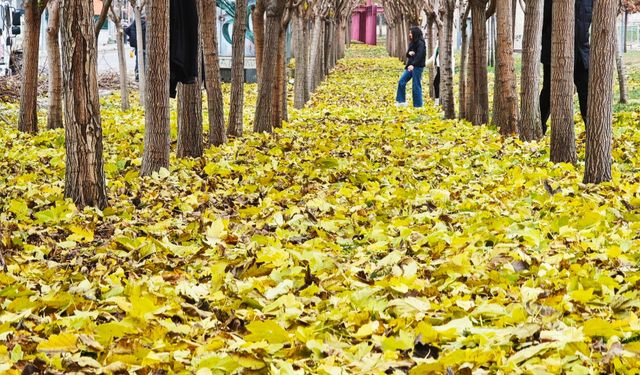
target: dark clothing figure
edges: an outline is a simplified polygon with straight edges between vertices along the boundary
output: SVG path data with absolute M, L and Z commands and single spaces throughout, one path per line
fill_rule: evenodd
M 124 29 L 124 32 L 128 39 L 129 45 L 133 48 L 137 48 L 137 28 L 135 20 L 129 26 Z M 143 49 L 146 49 L 146 20 L 143 18 L 141 21 L 142 26 L 143 44 Z
M 404 71 L 398 83 L 396 98 L 396 106 L 406 106 L 406 85 L 412 80 L 412 90 L 413 106 L 418 108 L 423 106 L 422 89 L 421 80 L 426 61 L 426 45 L 422 31 L 419 27 L 414 26 L 410 30 L 411 41 L 406 55 L 407 61 Z
M 132 24 L 123 30 L 128 39 L 129 44 L 133 49 L 134 47 L 136 63 L 135 68 L 135 74 L 136 82 L 139 78 L 138 57 L 137 33 L 137 29 L 135 21 L 131 23 Z M 142 27 L 143 47 L 143 53 L 147 52 L 146 51 L 146 21 L 143 17 L 141 20 Z
M 587 121 L 587 109 L 589 58 L 590 52 L 589 33 L 592 17 L 592 0 L 575 0 L 575 35 L 574 80 L 579 99 L 579 103 L 581 115 L 586 124 Z M 547 126 L 547 122 L 550 115 L 551 59 L 552 21 L 552 0 L 545 0 L 543 21 L 541 61 L 543 65 L 543 87 L 540 96 L 540 108 L 543 133 L 546 134 Z
M 170 7 L 170 96 L 175 99 L 177 85 L 179 82 L 185 84 L 195 83 L 198 72 L 198 18 L 195 0 L 171 0 Z
M 413 36 L 406 55 L 407 61 L 405 68 L 411 65 L 414 67 L 423 68 L 425 67 L 426 59 L 426 44 L 423 35 L 422 30 L 418 27 L 412 27 L 410 30 Z
M 435 104 L 439 106 L 440 88 L 440 82 L 441 74 L 440 76 L 439 53 L 439 47 L 436 47 L 435 52 L 434 50 L 434 55 L 427 60 L 426 65 L 430 66 L 434 66 L 436 69 L 436 74 L 433 81 L 435 98 Z
M 440 68 L 438 65 L 436 68 L 436 75 L 433 82 L 434 88 L 434 95 L 436 100 L 436 104 L 439 104 L 440 90 Z

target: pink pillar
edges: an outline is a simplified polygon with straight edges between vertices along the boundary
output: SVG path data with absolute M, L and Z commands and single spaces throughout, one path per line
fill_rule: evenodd
M 377 45 L 377 9 L 376 5 L 368 5 L 366 9 L 366 38 L 365 43 L 371 45 Z M 368 0 L 368 4 L 371 4 L 371 0 Z
M 359 40 L 360 34 L 360 27 L 361 29 L 360 20 L 360 13 L 356 10 L 352 15 L 351 35 L 351 39 L 354 40 Z

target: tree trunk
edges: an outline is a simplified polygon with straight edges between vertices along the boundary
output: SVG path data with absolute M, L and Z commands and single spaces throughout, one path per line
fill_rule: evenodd
M 490 19 L 489 29 L 490 27 L 489 35 L 490 41 L 489 45 L 488 64 L 491 67 L 495 67 L 496 51 L 496 16 L 494 15 Z
M 517 11 L 518 0 L 512 0 L 511 7 L 511 18 L 512 34 L 511 38 L 512 42 L 512 44 L 515 39 L 515 36 L 516 28 L 515 24 Z
M 494 91 L 494 102 L 496 102 L 495 111 L 493 115 L 493 123 L 498 126 L 502 135 L 513 135 L 517 133 L 518 118 L 517 113 L 517 100 L 515 74 L 513 55 L 512 23 L 511 0 L 496 0 L 496 13 L 498 18 L 497 27 L 497 38 L 496 42 L 497 60 L 495 77 L 497 85 Z M 495 99 L 499 96 L 499 100 Z
M 202 103 L 201 84 L 198 78 L 198 82 L 191 84 L 184 84 L 180 83 L 178 89 L 178 98 L 177 102 L 178 122 L 177 155 L 179 158 L 190 157 L 196 158 L 202 156 L 203 152 Z
M 50 129 L 63 128 L 62 83 L 62 78 L 61 55 L 59 39 L 60 19 L 60 0 L 52 0 L 47 4 L 49 17 L 47 30 L 47 44 L 48 70 L 49 74 L 48 79 L 49 93 L 48 91 L 49 107 L 47 126 Z
M 622 27 L 623 27 L 622 49 L 624 53 L 627 53 L 627 39 L 628 19 L 628 11 L 624 9 L 624 22 Z
M 433 23 L 435 22 L 433 18 L 429 16 L 427 19 L 426 42 L 428 57 L 433 56 L 435 49 L 435 37 L 433 31 Z M 430 98 L 435 98 L 435 91 L 434 82 L 436 74 L 436 68 L 433 66 L 429 66 L 425 68 L 427 68 L 429 73 L 429 92 Z
M 475 71 L 474 60 L 476 59 L 474 50 L 473 45 L 473 35 L 471 35 L 471 45 L 468 51 L 468 58 L 466 79 L 467 79 L 466 85 L 465 112 L 465 117 L 464 117 L 467 121 L 471 122 L 471 115 L 473 111 L 474 105 L 473 101 L 477 96 L 473 91 L 475 86 L 474 69 Z
M 467 113 L 467 118 L 473 125 L 481 125 L 487 123 L 489 110 L 488 101 L 488 84 L 487 61 L 487 37 L 485 11 L 487 0 L 471 0 L 472 24 L 472 52 L 470 56 L 470 63 L 472 68 L 471 75 L 471 81 L 473 85 L 468 87 L 471 94 L 469 111 Z
M 349 15 L 348 18 L 346 32 L 346 39 L 345 37 L 346 49 L 347 49 L 351 47 L 351 43 L 352 35 L 351 36 L 352 20 L 351 15 Z M 387 43 L 388 45 L 389 31 L 389 27 L 387 27 Z
M 294 16 L 294 27 L 296 31 L 296 36 L 294 40 L 296 53 L 295 62 L 294 106 L 297 110 L 303 108 L 306 102 L 305 88 L 307 84 L 306 74 L 307 68 L 307 46 L 308 44 L 305 38 L 305 21 L 299 9 Z
M 140 0 L 139 0 L 134 8 L 135 19 L 136 25 L 137 53 L 138 65 L 138 75 L 140 98 L 140 105 L 145 106 L 146 86 L 146 75 L 147 71 L 146 66 L 146 61 L 145 48 L 146 44 L 144 38 L 142 27 L 142 22 L 141 18 L 142 14 L 142 9 L 140 5 Z
M 310 93 L 314 92 L 317 85 L 316 76 L 317 78 L 317 72 L 319 68 L 319 57 L 321 53 L 320 48 L 321 41 L 321 37 L 322 21 L 319 16 L 316 16 L 312 33 L 310 58 L 308 68 L 308 75 L 307 80 L 308 86 L 308 90 Z
M 460 63 L 459 94 L 459 118 L 462 119 L 466 118 L 466 105 L 467 89 L 466 82 L 467 84 L 466 75 L 467 69 L 466 69 L 468 50 L 467 18 L 468 13 L 468 9 L 465 11 L 461 11 L 462 15 L 460 18 L 460 25 L 462 41 L 460 56 Z
M 41 18 L 41 12 L 38 5 L 39 1 L 35 0 L 24 0 L 24 9 L 25 25 L 23 47 L 24 52 L 22 76 L 20 107 L 18 129 L 23 132 L 37 133 L 38 129 L 37 118 L 38 75 L 39 47 L 39 42 Z
M 120 1 L 116 1 L 116 6 L 113 12 L 115 13 L 112 18 L 117 30 L 117 47 L 119 64 L 120 80 L 121 102 L 121 107 L 122 111 L 128 111 L 130 107 L 128 92 L 128 77 L 125 52 L 124 39 L 124 31 L 122 25 L 122 10 Z
M 256 68 L 257 72 L 258 82 L 260 81 L 262 76 L 261 71 L 263 65 L 264 37 L 265 33 L 264 22 L 265 6 L 265 1 L 271 1 L 269 0 L 257 0 L 255 6 L 254 10 L 252 13 L 252 20 L 254 36 L 254 42 L 256 53 Z
M 281 120 L 277 123 L 277 127 L 282 127 L 282 121 L 289 121 L 288 114 L 288 81 L 289 71 L 287 66 L 286 57 L 286 49 L 284 46 L 280 52 L 283 63 L 281 67 L 282 71 L 282 78 L 281 85 L 282 83 L 281 98 L 281 113 L 282 111 Z M 284 37 L 286 40 L 286 32 Z
M 63 0 L 61 8 L 62 12 L 62 43 L 64 76 L 63 87 L 65 106 L 66 167 L 65 176 L 65 197 L 73 200 L 78 207 L 93 206 L 103 209 L 107 206 L 106 187 L 103 165 L 103 146 L 97 78 L 97 55 L 93 24 L 93 9 L 90 2 L 82 0 Z
M 328 74 L 329 66 L 329 59 L 328 59 L 330 51 L 331 46 L 330 33 L 330 29 L 328 21 L 325 20 L 323 23 L 323 28 L 322 35 L 323 35 L 321 51 L 322 51 L 321 66 L 321 73 L 318 82 L 319 85 Z
M 276 84 L 279 54 L 278 45 L 279 45 L 280 27 L 287 0 L 270 0 L 266 8 L 265 36 L 262 72 L 262 77 L 259 84 L 254 123 L 254 131 L 271 133 L 274 127 L 274 101 L 280 101 L 280 96 L 273 96 Z
M 303 91 L 304 89 L 304 103 L 307 103 L 310 99 L 311 93 L 309 90 L 309 81 L 307 73 L 311 64 L 310 61 L 311 46 L 308 42 L 312 39 L 310 35 L 311 31 L 310 25 L 307 19 L 305 17 L 304 22 L 304 32 L 303 36 L 304 46 L 304 52 L 305 60 L 304 64 L 305 70 L 303 71 L 304 81 L 305 81 Z
M 209 146 L 217 146 L 226 142 L 226 136 L 224 116 L 224 107 L 221 84 L 218 51 L 218 44 L 216 35 L 217 25 L 217 17 L 216 4 L 215 0 L 199 0 L 201 5 L 201 26 L 203 42 L 204 60 L 209 120 Z
M 444 7 L 443 22 L 443 29 L 441 33 L 441 54 L 442 58 L 441 71 L 441 101 L 444 113 L 446 119 L 456 119 L 453 85 L 452 54 L 453 42 L 453 31 L 455 0 L 443 0 L 440 6 Z
M 393 43 L 394 29 L 391 27 L 388 28 L 388 29 L 386 41 L 386 45 L 387 51 L 389 56 L 393 56 Z
M 232 77 L 229 122 L 227 132 L 228 136 L 242 136 L 243 132 L 244 87 L 244 59 L 245 55 L 244 51 L 245 43 L 247 4 L 247 0 L 236 0 L 236 15 L 234 24 L 233 35 L 232 60 Z
M 523 38 L 521 80 L 521 109 L 519 125 L 519 132 L 521 140 L 525 141 L 529 141 L 541 139 L 543 135 L 540 120 L 539 95 L 539 72 L 541 49 L 541 45 L 543 10 L 543 0 L 526 0 L 525 19 Z
M 142 175 L 147 176 L 163 168 L 169 169 L 170 139 L 169 72 L 169 0 L 152 0 L 147 6 L 147 46 L 149 59 L 148 70 L 148 80 L 154 84 L 146 87 L 144 152 L 142 163 Z M 144 67 L 139 66 L 139 71 Z
M 628 93 L 626 81 L 626 76 L 625 67 L 622 54 L 620 48 L 616 48 L 616 60 L 617 74 L 619 86 L 619 103 L 624 104 L 628 103 Z
M 327 20 L 322 23 L 322 32 L 321 30 L 322 39 L 320 39 L 320 52 L 322 57 L 320 59 L 320 74 L 318 77 L 318 84 L 322 83 L 327 75 L 327 55 L 329 52 L 327 48 L 329 46 L 329 42 L 327 39 L 329 36 L 329 31 L 327 25 Z
M 556 163 L 563 162 L 575 164 L 577 162 L 575 132 L 573 118 L 573 102 L 574 84 L 573 80 L 574 70 L 574 62 L 575 8 L 574 1 L 568 0 L 554 0 L 552 11 L 552 41 L 551 72 L 552 76 L 551 83 L 551 120 L 552 124 L 551 145 L 551 161 Z
M 612 162 L 612 90 L 614 69 L 612 56 L 616 47 L 616 20 L 617 0 L 599 0 L 594 4 L 593 13 L 590 65 L 589 77 L 588 114 L 589 124 L 586 129 L 586 157 L 584 183 L 598 183 L 612 180 L 611 166 Z
M 285 88 L 284 84 L 285 80 L 285 53 L 286 29 L 280 26 L 278 38 L 277 52 L 276 73 L 275 81 L 273 87 L 273 117 L 272 122 L 274 128 L 279 128 L 281 127 L 284 114 L 283 99 L 283 92 L 285 92 Z
M 184 84 L 180 83 L 178 86 L 177 115 L 178 126 L 177 147 L 177 154 L 178 158 L 191 157 L 195 158 L 203 156 L 203 125 L 202 84 L 202 40 L 198 37 L 198 47 L 197 51 L 198 63 L 196 82 L 192 84 Z M 198 35 L 201 35 L 201 25 L 198 21 Z M 198 14 L 198 18 L 201 18 L 200 7 L 197 5 Z
M 346 23 L 345 21 L 341 19 L 338 25 L 338 34 L 337 41 L 338 45 L 337 60 L 341 59 L 345 57 L 345 50 L 346 46 L 345 42 L 346 28 Z

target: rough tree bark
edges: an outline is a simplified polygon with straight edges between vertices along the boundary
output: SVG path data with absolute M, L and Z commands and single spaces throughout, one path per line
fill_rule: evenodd
M 48 129 L 63 128 L 62 79 L 61 55 L 59 38 L 60 22 L 60 4 L 61 0 L 51 0 L 47 5 L 49 17 L 47 31 L 47 45 L 48 67 L 49 76 L 48 77 L 48 93 L 49 105 L 47 123 Z
M 218 43 L 216 34 L 217 26 L 217 17 L 216 4 L 215 0 L 199 0 L 201 8 L 201 26 L 203 42 L 204 61 L 205 71 L 205 80 L 207 92 L 208 111 L 209 117 L 209 146 L 215 146 L 220 145 L 226 142 L 226 134 L 224 116 L 224 106 L 221 85 L 218 51 Z
M 236 0 L 236 15 L 234 25 L 232 41 L 233 45 L 232 50 L 232 72 L 231 93 L 229 122 L 227 132 L 228 136 L 242 136 L 243 132 L 244 87 L 244 55 L 247 11 L 247 0 Z
M 90 2 L 79 0 L 62 0 L 62 43 L 64 76 L 63 85 L 64 99 L 66 108 L 65 117 L 66 127 L 65 131 L 66 143 L 65 197 L 72 199 L 78 207 L 95 206 L 101 209 L 107 207 L 106 186 L 103 165 L 103 146 L 97 78 L 97 55 L 93 24 L 93 9 Z
M 273 101 L 280 101 L 280 96 L 273 96 L 275 84 L 276 86 L 279 54 L 278 48 L 280 36 L 280 28 L 287 0 L 269 0 L 266 9 L 265 35 L 262 66 L 261 72 L 262 76 L 259 84 L 254 123 L 254 131 L 271 133 L 275 125 L 273 122 L 274 116 L 274 105 Z
M 317 14 L 315 18 L 312 32 L 310 58 L 308 68 L 308 78 L 307 76 L 308 90 L 310 92 L 314 92 L 317 86 L 318 82 L 316 81 L 317 73 L 320 67 L 321 44 L 324 43 L 321 41 L 322 27 L 322 19 Z
M 427 15 L 426 43 L 428 56 L 433 56 L 436 47 L 435 36 L 433 31 L 435 20 L 435 15 Z M 429 73 L 429 94 L 431 98 L 435 98 L 435 91 L 434 82 L 436 74 L 436 68 L 433 66 L 429 66 L 425 68 L 427 68 Z
M 511 0 L 496 0 L 497 30 L 496 51 L 497 49 L 496 64 L 496 88 L 494 91 L 494 102 L 497 104 L 494 106 L 493 123 L 498 126 L 502 135 L 513 135 L 517 133 L 517 123 L 518 119 L 517 110 L 517 101 L 515 72 L 513 54 L 512 21 Z
M 147 176 L 163 168 L 169 169 L 170 139 L 169 76 L 169 0 L 152 0 L 147 6 L 147 46 L 149 59 L 148 70 L 148 79 L 155 84 L 146 87 L 144 152 L 142 162 L 142 175 Z
M 311 39 L 310 33 L 311 29 L 308 20 L 308 15 L 303 18 L 304 34 L 303 32 L 304 52 L 304 70 L 301 74 L 303 75 L 304 83 L 302 90 L 304 91 L 304 103 L 306 103 L 310 100 L 311 94 L 309 87 L 307 71 L 309 70 L 310 62 L 310 57 L 311 47 L 309 43 Z
M 521 108 L 519 126 L 519 132 L 521 140 L 526 141 L 531 141 L 541 139 L 543 135 L 540 120 L 539 97 L 539 72 L 541 49 L 542 23 L 543 15 L 543 0 L 526 0 L 525 19 L 523 38 L 521 78 Z
M 202 107 L 201 82 L 197 78 L 197 82 L 192 84 L 185 84 L 179 83 L 178 88 L 177 113 L 178 126 L 177 149 L 177 155 L 179 158 L 190 157 L 196 158 L 202 156 L 203 152 Z
M 452 55 L 453 41 L 453 33 L 454 13 L 456 4 L 455 0 L 442 0 L 441 5 L 441 14 L 443 25 L 440 40 L 442 62 L 441 67 L 441 102 L 444 112 L 445 118 L 452 119 L 456 118 L 453 85 Z
M 575 164 L 577 162 L 575 132 L 573 119 L 574 67 L 575 4 L 573 0 L 554 0 L 552 11 L 552 41 L 551 72 L 552 76 L 551 83 L 551 161 L 557 163 L 563 162 Z
M 130 107 L 128 92 L 128 77 L 125 52 L 124 39 L 124 30 L 122 26 L 122 6 L 120 1 L 116 1 L 116 6 L 111 8 L 111 17 L 115 25 L 117 32 L 117 48 L 119 65 L 120 79 L 121 109 L 124 111 L 128 111 Z
M 589 80 L 588 113 L 589 125 L 586 130 L 586 157 L 584 183 L 598 183 L 612 180 L 611 170 L 612 160 L 612 94 L 614 69 L 612 56 L 615 52 L 616 44 L 616 20 L 617 0 L 599 0 L 594 3 L 592 29 L 592 46 L 590 59 Z
M 469 108 L 467 112 L 467 120 L 476 125 L 486 124 L 488 120 L 489 109 L 488 98 L 487 43 L 486 8 L 487 4 L 487 0 L 471 0 L 472 24 L 472 36 L 470 62 L 470 80 L 472 84 L 469 87 L 470 93 Z
M 262 76 L 261 72 L 263 59 L 265 27 L 264 20 L 265 9 L 266 5 L 265 3 L 271 0 L 257 0 L 252 13 L 252 21 L 254 36 L 254 43 L 256 51 L 256 67 L 258 80 L 258 84 Z
M 296 34 L 294 39 L 296 55 L 295 58 L 295 72 L 294 95 L 294 107 L 298 109 L 303 108 L 306 102 L 306 95 L 305 93 L 307 85 L 306 73 L 307 69 L 307 56 L 308 44 L 305 38 L 305 20 L 302 13 L 305 11 L 299 7 L 296 11 L 294 17 L 294 27 L 296 30 Z
M 281 127 L 284 116 L 284 111 L 283 96 L 286 91 L 285 78 L 286 62 L 285 64 L 286 33 L 286 29 L 288 22 L 283 21 L 279 28 L 278 42 L 277 47 L 276 74 L 275 81 L 273 87 L 273 117 L 272 122 L 274 127 L 279 128 Z
M 41 2 L 37 0 L 24 0 L 24 11 L 25 25 L 23 45 L 24 57 L 23 61 L 22 80 L 20 106 L 18 129 L 23 132 L 36 133 L 38 130 L 37 117 L 38 73 L 39 39 L 40 33 L 41 17 L 44 6 L 46 6 L 46 1 Z

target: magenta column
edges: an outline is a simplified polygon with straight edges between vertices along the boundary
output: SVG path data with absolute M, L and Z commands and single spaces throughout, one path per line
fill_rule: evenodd
M 366 38 L 365 43 L 369 45 L 377 45 L 377 7 L 375 4 L 371 4 L 371 0 L 368 0 L 368 5 L 366 8 Z
M 360 38 L 360 27 L 361 29 L 360 20 L 360 12 L 356 9 L 352 15 L 351 34 L 351 39 L 354 40 L 359 40 Z

